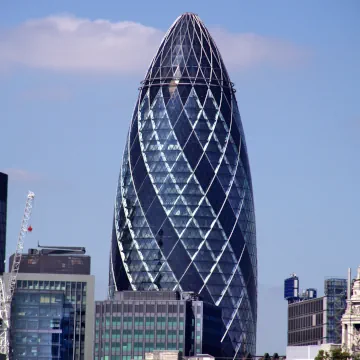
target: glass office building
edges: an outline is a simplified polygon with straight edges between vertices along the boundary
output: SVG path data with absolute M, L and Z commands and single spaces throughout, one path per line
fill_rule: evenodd
M 198 16 L 190 13 L 185 13 L 176 20 L 166 34 L 154 58 L 142 83 L 130 126 L 118 183 L 110 261 L 110 295 L 117 290 L 162 290 L 191 291 L 201 295 L 202 299 L 221 308 L 223 325 L 223 354 L 229 356 L 240 355 L 249 352 L 255 354 L 257 307 L 257 260 L 254 206 L 250 169 L 244 133 L 235 95 L 235 90 L 215 42 Z
M 6 244 L 6 234 L 7 212 L 7 205 L 8 183 L 8 175 L 0 172 L 0 275 L 5 271 L 5 264 Z
M 90 257 L 85 255 L 85 249 L 81 247 L 54 247 L 40 247 L 36 249 L 29 249 L 28 254 L 23 254 L 20 265 L 20 270 L 17 276 L 17 283 L 12 302 L 11 309 L 10 347 L 12 360 L 31 359 L 41 359 L 84 360 L 93 359 L 93 348 L 94 316 L 95 307 L 94 300 L 94 276 L 90 275 Z M 4 274 L 5 283 L 8 283 L 9 273 Z M 10 269 L 14 257 L 10 256 Z
M 12 327 L 16 330 L 12 339 L 12 359 L 26 359 L 30 358 L 37 359 L 61 359 L 60 355 L 61 343 L 60 339 L 62 334 L 60 323 L 64 318 L 64 294 L 60 291 L 38 291 L 18 290 L 13 302 L 12 303 Z
M 93 358 L 94 301 L 94 278 L 90 275 L 28 274 L 20 274 L 18 276 L 17 285 L 12 302 L 11 313 L 11 320 L 10 343 L 13 360 L 30 359 L 42 359 L 85 360 Z

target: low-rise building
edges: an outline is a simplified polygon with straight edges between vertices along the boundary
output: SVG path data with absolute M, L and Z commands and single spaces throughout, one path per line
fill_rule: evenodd
M 75 274 L 73 274 L 74 264 L 86 263 L 89 257 L 83 255 L 85 248 L 73 248 L 47 247 L 37 251 L 31 250 L 22 259 L 15 292 L 13 297 L 11 310 L 10 351 L 13 360 L 30 359 L 40 359 L 84 360 L 93 359 L 94 311 L 94 276 L 90 275 L 90 267 L 85 266 Z M 38 264 L 53 264 L 46 267 L 46 274 Z M 34 272 L 20 272 L 29 268 L 31 265 Z M 8 273 L 3 277 L 7 281 Z
M 131 360 L 132 359 L 139 360 L 144 358 L 145 353 L 149 353 L 155 350 L 173 350 L 179 351 L 186 356 L 197 354 L 206 353 L 217 356 L 221 355 L 221 336 L 222 332 L 221 309 L 213 305 L 202 301 L 197 297 L 190 294 L 181 294 L 177 292 L 165 291 L 125 291 L 115 293 L 114 299 L 96 302 L 95 329 L 95 344 L 94 348 L 95 360 L 100 360 L 109 356 L 113 359 Z

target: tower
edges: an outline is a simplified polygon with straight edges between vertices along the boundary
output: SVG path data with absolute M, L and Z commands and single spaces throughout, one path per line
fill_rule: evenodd
M 0 172 L 0 276 L 5 270 L 5 265 L 6 243 L 6 234 L 7 212 L 7 207 L 8 185 L 8 175 Z
M 348 351 L 356 353 L 360 353 L 360 265 L 357 272 L 357 276 L 353 284 L 351 297 L 348 293 L 347 307 L 345 313 L 342 317 L 341 321 L 342 327 L 342 347 Z
M 250 169 L 245 138 L 237 103 L 234 88 L 215 42 L 198 16 L 190 13 L 185 13 L 178 18 L 167 32 L 142 82 L 129 131 L 119 178 L 114 216 L 110 263 L 109 290 L 175 290 L 199 294 L 201 298 L 221 308 L 224 329 L 222 339 L 224 355 L 235 356 L 249 352 L 254 354 L 256 346 L 257 294 L 257 260 L 254 206 Z

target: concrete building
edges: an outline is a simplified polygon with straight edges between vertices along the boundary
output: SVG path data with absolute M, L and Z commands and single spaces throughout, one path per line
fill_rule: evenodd
M 318 354 L 320 350 L 322 350 L 326 352 L 329 352 L 340 347 L 340 345 L 330 344 L 321 344 L 323 345 L 319 345 L 297 346 L 288 346 L 286 349 L 286 360 L 314 360 L 315 358 Z
M 288 307 L 288 345 L 319 345 L 325 342 L 326 336 L 326 306 L 327 302 L 325 297 L 321 297 L 319 298 L 311 299 L 289 304 Z
M 347 281 L 342 278 L 329 278 L 324 281 L 324 290 L 325 296 L 317 298 L 317 290 L 312 288 L 301 292 L 299 289 L 299 279 L 294 273 L 292 277 L 285 280 L 284 297 L 288 302 L 288 346 L 315 345 L 334 343 L 341 344 L 341 319 L 346 307 Z
M 177 351 L 165 350 L 153 350 L 155 351 L 149 353 L 145 353 L 145 360 L 182 360 L 183 358 L 181 352 Z M 186 359 L 189 360 L 213 360 L 216 358 L 212 356 L 207 354 L 199 354 L 199 355 L 187 357 Z
M 211 304 L 202 301 L 192 294 L 167 291 L 124 291 L 115 293 L 112 300 L 96 301 L 94 360 L 100 360 L 105 358 L 128 360 L 133 359 L 138 360 L 143 359 L 146 353 L 162 350 L 180 351 L 185 356 L 196 354 L 209 353 L 216 356 L 220 356 L 222 330 L 221 309 Z
M 34 272 L 19 272 L 17 279 L 17 284 L 12 303 L 11 314 L 10 351 L 14 360 L 21 359 L 43 359 L 82 360 L 93 359 L 94 309 L 94 276 L 90 275 L 90 267 L 86 265 L 90 260 L 88 256 L 84 256 L 85 249 L 81 248 L 47 247 L 42 247 L 38 250 L 31 249 L 28 254 L 23 257 L 20 269 L 28 270 L 30 266 Z M 83 263 L 83 271 L 72 274 L 75 265 L 80 267 Z M 51 264 L 53 266 L 45 266 L 46 274 L 42 265 Z

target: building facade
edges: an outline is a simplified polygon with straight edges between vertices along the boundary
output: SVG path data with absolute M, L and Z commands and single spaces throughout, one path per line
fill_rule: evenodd
M 341 318 L 344 313 L 346 308 L 347 288 L 347 280 L 343 278 L 329 278 L 324 281 L 324 297 L 316 298 L 317 294 L 316 289 L 309 289 L 299 292 L 299 280 L 295 274 L 290 278 L 286 279 L 284 285 L 284 297 L 288 302 L 288 346 L 307 345 L 334 344 L 341 344 Z
M 65 255 L 58 252 L 63 250 L 55 248 L 56 249 L 29 249 L 27 254 L 23 254 L 19 269 L 19 273 L 46 273 L 53 274 L 90 275 L 91 263 L 91 257 L 84 255 L 79 256 L 75 253 L 66 253 Z M 9 257 L 9 271 L 11 271 L 14 255 L 14 254 Z
M 301 345 L 318 345 L 326 343 L 326 309 L 327 301 L 326 297 L 322 297 L 318 298 L 291 303 L 288 306 L 288 346 Z
M 119 360 L 139 360 L 144 359 L 145 353 L 157 350 L 177 350 L 186 356 L 198 353 L 213 353 L 220 356 L 220 344 L 222 333 L 222 327 L 221 310 L 213 304 L 206 303 L 193 296 L 187 298 L 177 292 L 163 291 L 159 292 L 151 291 L 126 291 L 115 293 L 112 300 L 96 301 L 95 336 L 94 355 L 96 360 L 106 359 Z
M 0 275 L 4 273 L 5 269 L 6 251 L 6 234 L 7 212 L 7 207 L 8 185 L 8 175 L 0 172 Z
M 191 291 L 200 295 L 203 300 L 217 306 L 222 310 L 223 331 L 223 355 L 228 356 L 255 353 L 256 343 L 257 299 L 257 261 L 254 204 L 250 169 L 243 129 L 233 86 L 218 49 L 207 29 L 197 15 L 185 13 L 176 20 L 165 36 L 150 66 L 141 88 L 131 123 L 122 163 L 116 199 L 110 262 L 109 290 L 111 295 L 114 291 L 129 290 L 152 290 Z
M 342 332 L 341 347 L 346 350 L 355 355 L 360 355 L 360 267 L 358 267 L 357 271 L 357 275 L 353 282 L 350 290 L 350 268 L 349 271 L 349 278 L 348 280 L 349 284 L 346 310 L 341 319 Z
M 33 272 L 19 273 L 17 277 L 17 286 L 12 300 L 11 313 L 10 348 L 13 360 L 28 359 L 45 359 L 80 360 L 93 359 L 94 313 L 95 309 L 94 300 L 94 277 L 87 271 L 82 274 L 72 274 L 60 264 L 68 264 L 66 252 L 63 261 L 59 263 L 61 268 L 52 267 L 52 273 Z M 83 256 L 71 254 L 72 259 L 77 258 L 81 260 Z M 26 262 L 30 259 L 25 255 L 22 261 Z M 55 255 L 54 262 L 58 259 L 60 255 Z M 43 254 L 41 256 L 51 257 L 51 255 Z M 19 268 L 27 268 L 24 264 Z M 45 259 L 40 261 L 45 263 Z

